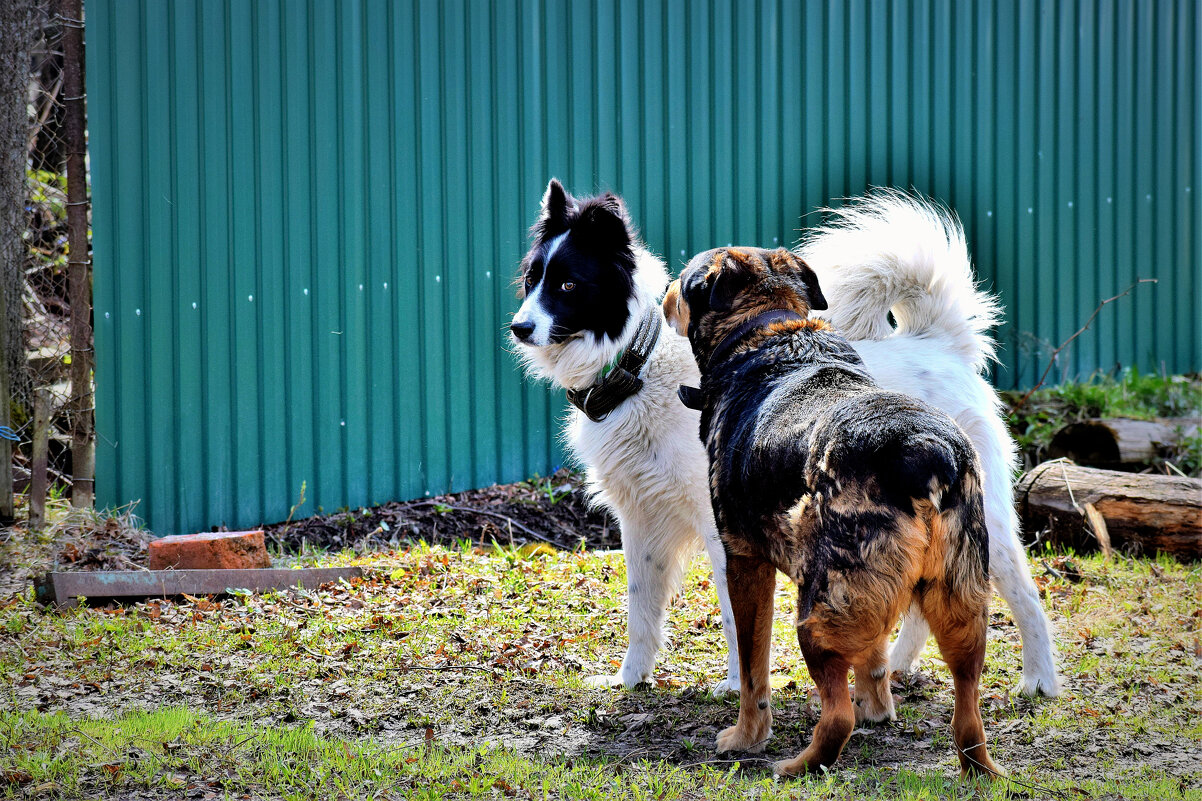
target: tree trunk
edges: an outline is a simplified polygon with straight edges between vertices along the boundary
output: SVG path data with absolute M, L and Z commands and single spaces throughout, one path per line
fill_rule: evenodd
M 25 247 L 22 236 L 26 226 L 26 170 L 29 127 L 27 96 L 30 73 L 30 51 L 34 29 L 33 0 L 0 0 L 0 90 L 0 425 L 10 426 L 14 403 L 28 396 L 22 328 L 22 296 Z M 0 521 L 13 520 L 12 467 L 11 442 L 0 436 Z
M 1043 464 L 1031 471 L 1019 481 L 1017 488 L 1018 507 L 1024 530 L 1033 534 L 1039 532 L 1052 542 L 1086 550 L 1099 547 L 1086 522 L 1085 506 L 1090 503 L 1102 517 L 1115 550 L 1142 553 L 1166 552 L 1184 560 L 1202 559 L 1202 480 L 1173 476 L 1137 474 L 1080 467 L 1068 461 L 1051 461 Z
M 58 7 L 63 30 L 64 66 L 64 132 L 67 154 L 68 281 L 71 312 L 70 337 L 71 344 L 72 468 L 73 477 L 72 502 L 73 507 L 91 506 L 94 495 L 94 397 L 92 385 L 93 349 L 92 345 L 90 256 L 88 245 L 86 149 L 86 106 L 84 76 L 83 14 L 81 0 L 59 0 Z

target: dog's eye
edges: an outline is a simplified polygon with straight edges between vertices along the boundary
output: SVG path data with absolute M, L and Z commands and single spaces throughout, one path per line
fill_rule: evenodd
M 561 286 L 561 291 L 569 292 L 575 289 L 576 285 L 574 282 L 567 281 L 569 282 L 564 282 Z

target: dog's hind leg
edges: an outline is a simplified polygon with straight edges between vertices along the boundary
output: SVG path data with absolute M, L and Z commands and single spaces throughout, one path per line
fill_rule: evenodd
M 717 531 L 711 522 L 704 536 L 705 547 L 713 569 L 714 581 L 719 603 L 722 626 L 728 649 L 726 677 L 715 684 L 711 691 L 717 697 L 739 692 L 740 688 L 740 679 L 737 635 L 729 592 L 726 567 L 726 553 Z
M 829 768 L 837 760 L 855 725 L 855 714 L 847 682 L 849 662 L 843 655 L 819 648 L 810 638 L 804 626 L 799 624 L 798 637 L 808 670 L 817 686 L 822 705 L 820 719 L 814 730 L 810 745 L 794 759 L 778 761 L 773 770 L 778 775 L 794 775 L 817 770 L 824 766 Z
M 1027 555 L 1019 537 L 1019 522 L 1014 504 L 1011 477 L 1014 460 L 1012 440 L 998 417 L 962 413 L 956 420 L 972 440 L 981 460 L 982 470 L 981 479 L 985 522 L 988 533 L 991 582 L 1010 608 L 1022 639 L 1023 677 L 1017 688 L 1018 693 L 1032 696 L 1038 694 L 1055 697 L 1061 693 L 1062 685 L 1056 669 L 1056 654 L 1050 624 L 1040 602 L 1038 592 L 1031 578 Z
M 922 598 L 923 611 L 932 627 L 942 656 L 952 674 L 955 688 L 955 704 L 952 723 L 953 735 L 963 775 L 983 775 L 990 778 L 1003 774 L 990 758 L 985 743 L 985 735 L 979 707 L 979 682 L 984 663 L 987 623 L 986 612 L 973 613 L 969 607 L 939 589 L 944 585 L 935 585 Z
M 717 752 L 762 750 L 771 734 L 769 663 L 774 606 L 775 566 L 753 557 L 731 555 L 727 562 L 727 573 L 738 640 L 740 665 L 740 707 L 737 723 L 719 733 L 716 743 Z
M 1025 552 L 1017 536 L 1017 519 L 1011 509 L 997 510 L 990 502 L 990 495 L 986 495 L 986 519 L 989 532 L 990 572 L 993 585 L 1009 606 L 1021 636 L 1023 671 L 1022 679 L 1017 688 L 1020 694 L 1031 696 L 1042 694 L 1049 697 L 1058 697 L 1064 688 L 1056 671 L 1055 648 L 1048 619 L 1041 605 L 1037 589 L 1030 575 Z
M 904 615 L 901 629 L 899 634 L 889 651 L 889 669 L 908 673 L 915 668 L 922 650 L 930 633 L 930 627 L 916 606 L 912 605 Z

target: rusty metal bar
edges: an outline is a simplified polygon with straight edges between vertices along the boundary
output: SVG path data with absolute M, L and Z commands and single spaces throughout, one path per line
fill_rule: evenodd
M 31 478 L 29 488 L 29 522 L 31 528 L 38 528 L 45 523 L 45 508 L 48 482 L 47 478 L 50 413 L 50 390 L 44 387 L 35 389 L 31 463 Z
M 233 588 L 258 592 L 294 588 L 312 589 L 329 582 L 361 576 L 363 570 L 358 567 L 292 569 L 273 568 L 261 569 L 61 572 L 47 574 L 39 589 L 40 600 L 55 602 L 60 607 L 74 605 L 80 596 L 90 599 L 107 598 L 162 597 L 181 595 L 213 595 L 226 593 Z

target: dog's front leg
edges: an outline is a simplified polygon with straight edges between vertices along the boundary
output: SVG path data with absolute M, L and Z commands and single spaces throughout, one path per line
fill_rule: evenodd
M 714 581 L 717 593 L 723 631 L 728 647 L 728 667 L 726 677 L 715 684 L 711 691 L 714 696 L 723 696 L 740 691 L 740 677 L 737 635 L 728 585 L 726 562 L 726 553 L 715 526 L 711 520 L 704 536 L 705 546 L 713 569 Z
M 776 567 L 755 557 L 728 555 L 727 576 L 737 634 L 740 665 L 740 708 L 737 724 L 720 732 L 715 745 L 719 753 L 730 751 L 762 751 L 771 735 L 771 723 L 769 670 Z
M 620 686 L 631 687 L 651 681 L 657 654 L 664 641 L 668 601 L 678 589 L 688 557 L 696 546 L 695 539 L 673 536 L 673 532 L 620 518 L 627 575 L 627 600 L 629 645 L 620 669 L 617 674 L 590 677 L 587 681 L 591 686 Z

